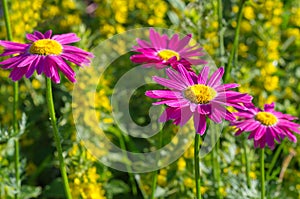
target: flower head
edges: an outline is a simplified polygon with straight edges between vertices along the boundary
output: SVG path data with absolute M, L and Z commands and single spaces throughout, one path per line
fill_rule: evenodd
M 13 69 L 9 77 L 14 81 L 18 81 L 24 75 L 28 78 L 30 78 L 36 69 L 38 74 L 44 73 L 47 77 L 51 78 L 53 82 L 58 83 L 60 82 L 60 76 L 58 72 L 59 70 L 72 82 L 76 82 L 75 73 L 69 65 L 64 61 L 66 60 L 72 62 L 78 66 L 82 66 L 90 63 L 89 58 L 93 58 L 93 54 L 76 47 L 68 45 L 68 44 L 76 42 L 80 40 L 75 33 L 71 33 L 52 36 L 52 31 L 50 30 L 43 34 L 37 31 L 32 34 L 27 34 L 26 38 L 32 42 L 24 44 L 8 41 L 4 41 L 0 40 L 0 46 L 4 47 L 4 52 L 0 56 L 5 56 L 19 54 L 0 63 L 4 69 Z
M 238 84 L 221 84 L 221 79 L 224 73 L 224 69 L 222 67 L 215 71 L 208 80 L 209 67 L 205 66 L 198 76 L 193 72 L 188 72 L 186 68 L 179 64 L 177 69 L 180 71 L 175 71 L 169 68 L 166 72 L 169 79 L 154 76 L 153 78 L 157 83 L 169 88 L 171 90 L 155 90 L 147 91 L 146 95 L 152 98 L 161 99 L 161 101 L 153 103 L 156 105 L 164 104 L 168 106 L 160 118 L 160 122 L 164 122 L 173 118 L 174 124 L 182 126 L 193 116 L 195 129 L 197 133 L 204 134 L 206 129 L 206 116 L 215 122 L 220 123 L 224 117 L 227 120 L 235 120 L 234 116 L 223 106 L 230 106 L 237 107 L 242 109 L 242 103 L 251 103 L 252 97 L 247 94 L 243 94 L 238 92 L 229 90 L 230 89 L 238 87 Z
M 297 118 L 274 110 L 275 104 L 274 103 L 270 104 L 265 104 L 264 110 L 259 109 L 252 104 L 248 104 L 246 110 L 240 110 L 233 114 L 238 117 L 238 120 L 231 122 L 231 125 L 236 126 L 238 130 L 235 135 L 239 135 L 243 132 L 250 132 L 248 139 L 254 139 L 254 145 L 257 149 L 257 147 L 264 148 L 266 144 L 272 149 L 274 149 L 275 145 L 274 139 L 279 143 L 287 136 L 291 142 L 296 142 L 297 140 L 296 136 L 291 133 L 293 132 L 300 133 L 299 129 L 300 125 L 291 121 Z
M 205 64 L 207 62 L 198 58 L 203 55 L 202 49 L 197 45 L 192 46 L 188 46 L 189 42 L 191 38 L 191 34 L 189 34 L 182 39 L 179 39 L 179 34 L 174 34 L 171 39 L 166 34 L 161 35 L 153 29 L 151 27 L 150 31 L 150 43 L 141 39 L 137 39 L 138 45 L 134 47 L 134 51 L 141 53 L 131 56 L 131 60 L 136 63 L 147 63 L 143 66 L 149 67 L 154 66 L 158 69 L 164 68 L 170 65 L 175 69 L 177 69 L 177 65 L 181 64 L 189 70 L 191 70 L 191 65 Z

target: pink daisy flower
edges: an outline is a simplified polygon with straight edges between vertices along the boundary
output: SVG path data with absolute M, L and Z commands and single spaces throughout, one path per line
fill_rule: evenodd
M 76 47 L 65 44 L 73 43 L 80 40 L 75 33 L 71 33 L 52 36 L 52 31 L 50 30 L 43 34 L 37 31 L 32 34 L 27 34 L 26 38 L 32 42 L 24 44 L 8 41 L 0 41 L 0 45 L 4 47 L 4 51 L 0 56 L 5 56 L 17 54 L 18 55 L 0 62 L 0 65 L 5 69 L 13 69 L 9 77 L 14 81 L 18 81 L 25 75 L 26 78 L 30 78 L 36 69 L 38 74 L 44 73 L 47 77 L 52 79 L 53 82 L 58 83 L 60 82 L 60 76 L 58 72 L 59 70 L 72 82 L 76 82 L 75 75 L 76 75 L 72 68 L 64 61 L 67 60 L 79 66 L 88 65 L 90 62 L 89 58 L 93 58 L 93 54 Z
M 205 133 L 206 127 L 206 116 L 216 123 L 221 123 L 222 119 L 233 120 L 236 118 L 223 106 L 230 106 L 242 108 L 241 103 L 251 103 L 252 97 L 247 94 L 243 94 L 238 92 L 229 90 L 230 89 L 238 87 L 239 85 L 234 83 L 228 84 L 221 84 L 221 79 L 224 73 L 223 67 L 220 68 L 212 74 L 212 76 L 208 80 L 209 69 L 208 65 L 204 67 L 198 76 L 193 72 L 188 72 L 186 68 L 179 64 L 178 67 L 178 71 L 175 71 L 170 68 L 165 71 L 169 79 L 154 76 L 153 80 L 159 84 L 171 89 L 169 90 L 152 90 L 146 92 L 146 96 L 157 99 L 161 99 L 161 101 L 153 103 L 153 105 L 157 105 L 164 104 L 168 106 L 160 118 L 161 123 L 170 120 L 174 120 L 174 124 L 182 126 L 193 116 L 196 132 L 202 135 Z
M 175 69 L 177 69 L 177 65 L 181 64 L 189 70 L 191 70 L 191 65 L 205 64 L 207 62 L 198 58 L 204 54 L 198 44 L 192 46 L 188 46 L 192 36 L 189 34 L 180 40 L 178 34 L 174 34 L 171 39 L 165 34 L 161 35 L 152 28 L 149 30 L 150 36 L 150 43 L 141 39 L 137 39 L 138 46 L 134 46 L 134 51 L 140 53 L 130 57 L 131 61 L 137 63 L 147 63 L 143 66 L 148 67 L 154 66 L 158 69 L 161 69 L 171 65 Z
M 265 104 L 264 110 L 257 108 L 252 104 L 246 105 L 248 109 L 238 110 L 239 111 L 233 114 L 238 117 L 238 120 L 230 123 L 238 129 L 235 135 L 239 135 L 243 132 L 250 132 L 248 139 L 253 139 L 255 148 L 259 147 L 264 148 L 266 144 L 272 149 L 274 149 L 275 145 L 274 139 L 279 143 L 286 137 L 293 142 L 297 142 L 297 137 L 291 133 L 294 132 L 300 134 L 299 129 L 300 125 L 291 121 L 297 119 L 297 118 L 274 110 L 275 104 L 273 103 L 271 104 Z

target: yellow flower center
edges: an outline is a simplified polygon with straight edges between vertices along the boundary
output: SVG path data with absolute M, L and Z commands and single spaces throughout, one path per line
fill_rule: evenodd
M 176 52 L 172 50 L 166 49 L 163 50 L 159 51 L 158 54 L 159 57 L 166 61 L 175 56 L 176 56 L 178 62 L 180 59 L 179 53 Z
M 277 123 L 278 120 L 276 116 L 271 113 L 267 112 L 258 112 L 255 117 L 255 119 L 261 123 L 266 126 L 271 126 Z
M 195 85 L 188 87 L 184 92 L 184 97 L 194 103 L 199 104 L 206 104 L 210 102 L 216 96 L 217 92 L 212 88 L 208 86 L 201 84 L 195 84 Z
M 57 55 L 61 54 L 63 50 L 62 45 L 58 42 L 54 40 L 50 39 L 43 39 L 35 41 L 31 45 L 29 51 L 31 54 L 46 55 Z

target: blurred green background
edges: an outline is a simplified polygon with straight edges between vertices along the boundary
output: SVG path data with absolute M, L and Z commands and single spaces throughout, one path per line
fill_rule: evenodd
M 222 20 L 218 19 L 218 1 L 196 0 L 191 1 L 177 0 L 47 0 L 9 0 L 9 9 L 14 41 L 26 42 L 25 33 L 30 33 L 36 30 L 43 32 L 51 28 L 54 34 L 74 32 L 82 39 L 75 45 L 89 51 L 102 41 L 114 35 L 133 28 L 150 27 L 167 28 L 185 34 L 192 33 L 194 38 L 213 59 L 219 67 L 221 63 L 226 65 L 233 43 L 240 0 L 223 0 Z M 264 103 L 276 102 L 277 110 L 300 117 L 300 2 L 296 0 L 252 0 L 246 2 L 241 23 L 238 50 L 238 64 L 233 66 L 231 80 L 240 84 L 239 92 L 247 92 L 253 96 L 255 105 L 262 107 Z M 54 86 L 54 100 L 62 138 L 71 190 L 74 198 L 93 199 L 110 198 L 148 198 L 151 191 L 151 180 L 154 173 L 130 174 L 107 168 L 95 159 L 85 148 L 83 142 L 77 138 L 72 115 L 72 83 L 62 77 L 62 83 Z M 58 162 L 53 156 L 55 151 L 51 129 L 45 102 L 45 83 L 42 77 L 36 75 L 29 79 L 23 78 L 20 82 L 20 109 L 18 113 L 20 125 L 24 131 L 20 138 L 21 152 L 22 198 L 63 198 Z M 222 179 L 219 190 L 223 198 L 259 198 L 259 171 L 258 156 L 252 142 L 246 142 L 249 153 L 247 153 L 251 168 L 251 187 L 247 187 L 245 173 L 245 162 L 242 149 L 242 143 L 246 136 L 234 137 L 233 129 L 228 128 L 221 136 L 218 157 Z M 290 143 L 287 139 L 273 151 L 266 149 L 267 198 L 300 198 L 300 144 Z M 111 115 L 110 99 L 114 85 L 124 73 L 135 66 L 129 59 L 130 54 L 123 56 L 110 65 L 98 87 L 95 101 L 99 122 L 105 126 L 105 132 L 118 145 L 124 144 L 130 150 L 132 145 L 152 146 L 157 149 L 154 143 L 158 138 L 136 140 L 130 136 L 124 137 Z M 0 129 L 0 198 L 13 198 L 15 187 L 13 167 L 13 143 L 10 135 L 12 123 L 12 82 L 8 77 L 10 71 L 0 70 Z M 159 171 L 156 198 L 193 198 L 195 191 L 193 175 L 193 147 L 190 147 L 179 160 Z M 144 96 L 145 90 L 153 87 L 153 85 L 136 91 L 130 103 L 130 112 L 134 120 L 141 125 L 149 123 L 148 111 L 153 100 Z M 213 177 L 211 155 L 201 159 L 201 176 L 202 184 L 201 191 L 203 198 L 216 198 L 215 183 Z M 164 143 L 168 143 L 173 137 L 177 127 L 167 122 L 163 136 Z M 0 40 L 7 39 L 2 10 L 0 12 Z M 98 78 L 91 74 L 86 77 L 86 82 L 78 82 L 84 90 L 88 82 L 97 83 Z M 220 45 L 218 37 L 221 33 L 224 37 L 225 54 L 220 57 Z M 115 51 L 122 50 L 121 46 L 116 46 Z M 222 21 L 222 28 L 218 25 Z

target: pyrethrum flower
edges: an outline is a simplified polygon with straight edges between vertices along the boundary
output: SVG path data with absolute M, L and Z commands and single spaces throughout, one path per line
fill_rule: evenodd
M 155 66 L 158 70 L 166 67 L 171 66 L 175 69 L 177 69 L 177 65 L 181 64 L 189 70 L 191 70 L 191 65 L 206 64 L 204 63 L 208 63 L 198 57 L 204 55 L 204 54 L 198 44 L 192 46 L 188 46 L 192 36 L 189 34 L 182 39 L 179 39 L 179 34 L 174 34 L 171 39 L 166 34 L 161 35 L 153 29 L 151 28 L 149 32 L 150 34 L 150 43 L 141 39 L 137 39 L 138 46 L 134 46 L 134 51 L 140 53 L 130 57 L 131 61 L 138 63 L 143 63 L 147 67 Z
M 259 147 L 264 148 L 266 144 L 272 149 L 274 149 L 275 145 L 274 139 L 279 143 L 286 137 L 293 142 L 297 142 L 297 139 L 293 132 L 300 134 L 300 125 L 296 123 L 292 122 L 292 120 L 298 119 L 290 115 L 281 113 L 274 110 L 275 103 L 271 104 L 265 104 L 264 110 L 259 109 L 252 104 L 248 104 L 246 109 L 237 111 L 234 115 L 238 117 L 238 120 L 231 122 L 231 126 L 232 125 L 238 128 L 238 129 L 235 135 L 239 135 L 244 132 L 250 132 L 248 139 L 253 139 L 255 148 Z
M 161 123 L 170 120 L 174 120 L 174 124 L 182 126 L 193 116 L 195 129 L 197 133 L 204 134 L 206 129 L 206 116 L 216 123 L 220 123 L 224 117 L 227 120 L 235 120 L 234 116 L 223 106 L 230 106 L 242 108 L 241 103 L 251 103 L 252 97 L 247 94 L 243 94 L 238 92 L 229 90 L 230 89 L 238 87 L 239 85 L 234 83 L 228 84 L 221 84 L 221 79 L 224 73 L 224 69 L 222 67 L 215 71 L 208 80 L 209 69 L 208 65 L 204 67 L 198 76 L 193 72 L 189 72 L 182 65 L 178 65 L 178 71 L 175 71 L 170 68 L 166 70 L 167 75 L 169 79 L 154 76 L 152 80 L 172 90 L 155 90 L 147 91 L 146 95 L 152 98 L 161 99 L 161 101 L 153 103 L 156 105 L 164 104 L 168 106 L 160 118 Z
M 89 58 L 93 58 L 92 54 L 74 46 L 66 45 L 72 43 L 77 42 L 80 40 L 75 33 L 71 33 L 52 36 L 52 31 L 50 30 L 43 34 L 37 31 L 32 34 L 27 34 L 26 38 L 32 42 L 24 44 L 8 41 L 0 41 L 0 46 L 4 47 L 4 52 L 0 56 L 5 56 L 19 54 L 0 63 L 4 69 L 13 69 L 9 77 L 14 81 L 17 81 L 21 79 L 24 74 L 26 78 L 30 78 L 36 69 L 38 74 L 44 73 L 47 77 L 51 78 L 53 82 L 58 83 L 60 82 L 60 76 L 58 72 L 59 70 L 72 82 L 76 82 L 75 75 L 76 75 L 72 68 L 64 61 L 67 60 L 79 66 L 88 65 L 90 62 Z

